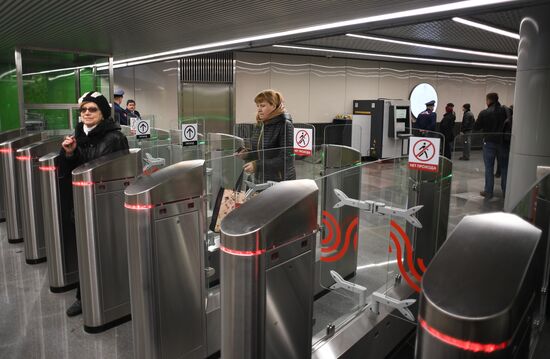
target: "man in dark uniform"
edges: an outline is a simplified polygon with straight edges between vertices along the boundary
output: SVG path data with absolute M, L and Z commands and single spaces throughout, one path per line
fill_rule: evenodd
M 420 130 L 435 131 L 436 125 L 436 114 L 434 111 L 435 101 L 433 100 L 426 103 L 426 110 L 418 115 L 416 122 L 416 128 Z
M 122 99 L 123 101 L 124 92 L 122 89 L 118 89 L 114 91 L 114 105 L 115 115 L 114 120 L 121 125 L 128 125 L 127 112 L 121 107 Z

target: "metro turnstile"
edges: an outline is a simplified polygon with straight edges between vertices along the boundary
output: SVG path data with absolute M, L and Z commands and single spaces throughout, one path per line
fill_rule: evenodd
M 52 292 L 57 293 L 66 291 L 75 288 L 79 280 L 78 269 L 75 225 L 72 217 L 73 199 L 71 176 L 60 177 L 58 171 L 58 163 L 59 151 L 48 154 L 39 159 L 40 181 L 43 207 L 41 215 L 43 216 L 45 245 L 47 258 L 49 286 Z
M 0 132 L 0 144 L 12 138 L 19 137 L 26 134 L 26 129 L 16 129 L 7 131 Z M 4 176 L 0 174 L 0 222 L 4 222 L 6 217 L 5 212 L 4 202 L 3 195 L 4 197 L 2 188 L 4 187 Z
M 543 273 L 537 265 L 541 244 L 541 231 L 519 217 L 508 213 L 490 213 L 465 217 L 457 226 L 431 262 L 423 276 L 419 307 L 419 313 L 416 344 L 416 359 L 467 359 L 471 358 L 518 359 L 529 358 L 530 334 L 533 327 L 533 315 Z
M 361 188 L 361 167 L 356 165 L 361 164 L 361 153 L 355 149 L 347 146 L 337 145 L 324 145 L 324 173 L 323 188 L 324 198 L 321 217 L 328 222 L 331 229 L 339 228 L 343 235 L 359 216 L 359 208 L 347 206 L 339 208 L 332 207 L 341 200 L 334 194 L 334 189 L 338 189 L 344 192 L 350 198 L 360 198 Z M 347 251 L 343 250 L 346 241 L 342 241 L 338 247 L 332 249 L 328 248 L 334 243 L 321 244 L 321 254 L 320 265 L 316 266 L 319 271 L 316 275 L 316 294 L 330 287 L 335 282 L 329 272 L 333 269 L 345 279 L 353 276 L 356 271 L 358 250 L 350 246 Z M 323 233 L 328 230 L 327 226 L 323 226 Z M 342 171 L 353 166 L 358 167 Z M 360 226 L 357 224 L 356 232 Z
M 72 177 L 79 271 L 84 327 L 85 331 L 92 333 L 100 332 L 130 319 L 130 302 L 124 203 L 124 191 L 142 171 L 141 149 L 131 149 L 129 150 L 116 152 L 89 162 L 73 170 Z
M 20 192 L 19 194 L 23 227 L 25 254 L 25 259 L 28 264 L 34 264 L 42 262 L 46 260 L 46 250 L 44 234 L 44 225 L 42 211 L 42 203 L 39 166 L 40 168 L 39 158 L 48 153 L 60 149 L 63 136 L 54 136 L 42 141 L 36 142 L 16 150 L 17 168 L 20 180 L 19 187 Z M 51 205 L 46 201 L 46 205 Z
M 413 240 L 414 252 L 414 259 L 413 263 L 416 262 L 416 258 L 422 258 L 426 266 L 447 238 L 447 231 L 450 206 L 450 202 L 452 178 L 452 162 L 441 156 L 439 163 L 439 168 L 438 172 L 428 172 L 416 170 L 410 170 L 410 177 L 408 200 L 408 204 L 409 208 L 417 205 L 422 205 L 425 207 L 415 215 L 422 224 L 422 229 L 418 230 L 409 223 L 407 223 L 406 230 L 408 236 Z
M 207 133 L 208 150 L 210 155 L 211 179 L 211 184 L 209 187 L 215 192 L 210 195 L 210 205 L 212 209 L 216 200 L 217 191 L 222 187 L 227 188 L 234 188 L 236 180 L 242 170 L 242 166 L 243 162 L 236 165 L 236 158 L 231 155 L 237 151 L 240 147 L 244 147 L 244 140 L 236 136 L 222 133 Z
M 126 218 L 130 276 L 130 290 L 132 302 L 132 318 L 134 341 L 134 357 L 139 358 L 204 358 L 219 350 L 219 343 L 207 343 L 207 325 L 219 333 L 219 322 L 210 324 L 206 311 L 205 302 L 207 297 L 205 263 L 206 215 L 206 193 L 204 160 L 193 160 L 178 163 L 162 169 L 149 176 L 141 176 L 125 192 Z
M 10 139 L 0 144 L 0 148 L 2 167 L 4 207 L 6 212 L 7 232 L 7 236 L 9 243 L 18 243 L 23 241 L 22 215 L 19 194 L 19 180 L 17 174 L 15 162 L 16 150 L 29 144 L 42 140 L 42 136 L 39 132 L 38 134 L 29 134 Z
M 318 230 L 318 188 L 313 180 L 296 180 L 282 182 L 265 190 L 230 213 L 221 223 L 221 291 L 222 339 L 221 352 L 224 359 L 307 358 L 311 356 L 313 294 L 314 290 L 315 243 Z

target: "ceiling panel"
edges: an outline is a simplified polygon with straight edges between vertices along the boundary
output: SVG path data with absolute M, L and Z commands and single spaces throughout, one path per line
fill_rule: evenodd
M 272 0 L 225 1 L 209 0 L 145 0 L 123 1 L 97 0 L 93 2 L 81 0 L 1 0 L 0 5 L 0 61 L 13 61 L 13 50 L 14 46 L 68 49 L 91 52 L 112 53 L 117 60 L 195 45 L 290 29 L 394 12 L 441 4 L 440 0 Z M 425 15 L 392 22 L 393 25 L 417 21 Z M 376 28 L 389 25 L 386 23 L 371 24 L 368 28 Z M 509 8 L 519 5 L 519 1 L 498 7 Z M 479 12 L 478 9 L 469 9 L 467 13 Z M 335 31 L 324 35 L 336 35 Z
M 379 14 L 439 4 L 439 0 L 410 0 L 405 3 L 401 0 L 247 0 L 226 1 L 206 0 L 156 0 L 122 1 L 98 0 L 92 2 L 81 0 L 1 0 L 0 5 L 0 56 L 12 59 L 14 46 L 25 46 L 78 49 L 88 51 L 113 53 L 116 59 L 120 59 L 199 44 L 285 30 L 311 25 Z
M 484 31 L 479 29 L 464 25 L 448 19 L 443 20 L 377 30 L 371 31 L 368 33 L 375 35 L 400 39 L 411 40 L 433 44 L 492 52 L 496 52 L 510 54 L 517 54 L 518 40 Z
M 372 52 L 397 55 L 420 57 L 427 57 L 445 59 L 471 61 L 491 62 L 515 64 L 516 60 L 510 60 L 491 57 L 479 56 L 453 52 L 429 49 L 419 47 L 396 44 L 350 37 L 344 35 L 300 42 L 296 44 L 312 46 L 346 49 L 368 52 Z
M 505 11 L 493 12 L 469 16 L 468 19 L 481 22 L 485 24 L 490 25 L 514 32 L 519 32 L 520 22 L 521 24 L 521 16 L 520 11 L 515 10 L 511 11 Z

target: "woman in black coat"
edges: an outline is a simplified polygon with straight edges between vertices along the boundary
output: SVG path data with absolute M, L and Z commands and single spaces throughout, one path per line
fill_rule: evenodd
M 68 187 L 71 183 L 72 170 L 85 163 L 114 152 L 129 149 L 127 138 L 120 130 L 120 126 L 114 122 L 111 116 L 111 108 L 107 99 L 98 92 L 88 92 L 79 99 L 81 121 L 76 127 L 74 135 L 65 137 L 57 162 L 61 182 Z M 76 300 L 67 310 L 67 316 L 73 316 L 81 313 L 80 288 L 77 288 Z M 73 212 L 72 192 L 69 187 L 64 193 L 65 197 L 63 202 L 67 204 L 66 212 Z M 65 212 L 64 216 L 72 216 Z
M 255 181 L 258 183 L 264 183 L 268 181 L 280 181 L 297 179 L 294 164 L 294 158 L 292 154 L 294 128 L 292 122 L 290 115 L 285 110 L 283 97 L 279 92 L 272 90 L 264 90 L 257 95 L 254 100 L 257 106 L 257 110 L 256 125 L 252 134 L 250 151 L 244 154 L 243 157 L 247 162 L 243 167 L 245 172 L 255 174 Z

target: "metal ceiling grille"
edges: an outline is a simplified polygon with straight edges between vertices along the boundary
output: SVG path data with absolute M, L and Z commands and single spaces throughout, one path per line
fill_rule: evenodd
M 191 57 L 183 58 L 181 62 L 181 81 L 185 83 L 233 83 L 233 52 L 225 52 L 223 53 L 218 53 L 202 55 Z

